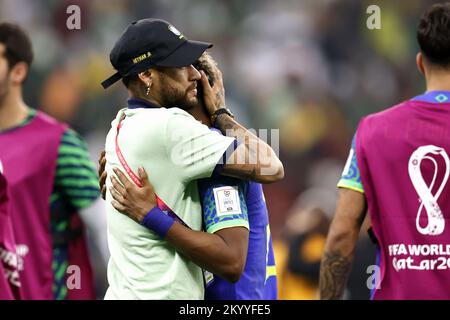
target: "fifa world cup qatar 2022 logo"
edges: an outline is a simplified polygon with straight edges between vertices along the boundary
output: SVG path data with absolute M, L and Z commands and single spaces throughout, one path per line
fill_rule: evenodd
M 445 220 L 442 212 L 437 202 L 448 180 L 450 171 L 450 161 L 446 152 L 443 148 L 432 145 L 426 145 L 418 148 L 414 151 L 409 160 L 408 170 L 411 181 L 420 199 L 421 203 L 417 212 L 416 223 L 416 227 L 419 232 L 424 235 L 436 236 L 442 234 L 445 228 Z M 429 161 L 433 164 L 434 168 L 433 176 L 430 184 L 428 186 L 421 172 L 421 164 L 423 160 Z M 428 218 L 426 226 L 421 226 L 420 222 L 420 218 L 424 210 Z M 434 195 L 432 191 L 438 179 L 442 178 L 439 186 Z M 440 156 L 445 164 L 445 168 L 439 167 L 442 161 L 438 161 Z

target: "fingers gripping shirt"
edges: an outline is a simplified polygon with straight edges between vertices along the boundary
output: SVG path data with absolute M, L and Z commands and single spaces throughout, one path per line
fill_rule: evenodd
M 355 134 L 353 138 L 351 147 L 349 155 L 340 180 L 339 181 L 337 186 L 341 188 L 345 188 L 364 193 L 364 189 L 361 180 L 360 172 L 357 161 L 356 146 L 356 140 L 357 134 Z
M 208 233 L 214 233 L 222 229 L 234 227 L 244 227 L 249 229 L 247 205 L 245 199 L 247 184 L 243 181 L 225 177 L 219 176 L 206 179 L 199 180 L 199 191 L 202 199 L 203 217 L 205 229 Z

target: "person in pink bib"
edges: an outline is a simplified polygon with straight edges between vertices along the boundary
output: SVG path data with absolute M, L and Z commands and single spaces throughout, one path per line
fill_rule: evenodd
M 370 215 L 372 234 L 378 247 L 378 253 L 368 277 L 368 285 L 372 299 L 450 299 L 450 142 L 450 3 L 432 5 L 422 16 L 416 32 L 420 50 L 416 58 L 418 68 L 426 79 L 426 92 L 420 95 L 381 112 L 364 117 L 360 122 L 353 140 L 350 154 L 339 184 L 339 198 L 334 219 L 330 228 L 322 260 L 320 276 L 320 289 L 321 299 L 341 299 L 343 295 L 350 270 L 361 225 L 368 211 Z
M 104 204 L 100 194 L 95 166 L 89 158 L 87 147 L 83 139 L 73 130 L 42 112 L 31 108 L 24 102 L 22 94 L 23 84 L 26 79 L 33 60 L 33 53 L 31 40 L 25 31 L 16 24 L 0 22 L 0 158 L 7 183 L 8 210 L 16 243 L 13 247 L 10 242 L 8 252 L 17 254 L 21 298 L 25 300 L 35 300 L 96 299 L 94 277 L 86 240 L 86 226 L 100 252 L 98 261 L 104 261 L 105 266 L 109 255 L 106 236 L 106 217 Z M 0 222 L 0 228 L 5 228 Z

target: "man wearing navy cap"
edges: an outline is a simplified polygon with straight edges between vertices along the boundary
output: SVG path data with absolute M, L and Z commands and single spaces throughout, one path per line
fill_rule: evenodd
M 148 213 L 139 225 L 114 209 L 110 192 L 106 194 L 108 217 L 108 235 L 111 257 L 108 268 L 108 278 L 110 286 L 106 295 L 106 299 L 202 299 L 204 294 L 203 276 L 201 268 L 178 253 L 163 239 L 175 220 L 195 230 L 201 230 L 202 218 L 197 179 L 210 177 L 213 172 L 265 183 L 273 182 L 282 178 L 284 174 L 282 165 L 272 149 L 236 122 L 224 103 L 224 92 L 221 75 L 212 88 L 209 84 L 204 73 L 199 73 L 192 65 L 211 44 L 189 40 L 165 20 L 147 19 L 131 23 L 117 42 L 110 55 L 111 63 L 118 72 L 101 84 L 106 88 L 121 79 L 129 91 L 128 108 L 120 110 L 106 139 L 106 171 L 110 177 L 117 168 L 121 168 L 136 185 L 141 186 L 142 182 L 136 173 L 140 167 L 151 173 L 158 205 Z M 223 136 L 198 122 L 185 111 L 194 107 L 197 102 L 197 83 L 200 79 L 203 86 L 205 104 L 213 125 L 224 133 L 238 132 L 231 136 Z M 236 138 L 246 137 L 245 142 L 238 144 Z M 258 154 L 258 150 L 264 150 L 263 154 Z M 110 187 L 109 178 L 105 183 Z

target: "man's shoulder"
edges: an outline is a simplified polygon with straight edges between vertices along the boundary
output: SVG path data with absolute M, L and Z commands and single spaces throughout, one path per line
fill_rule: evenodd
M 167 114 L 174 115 L 179 115 L 188 117 L 193 118 L 188 112 L 180 108 L 176 107 L 171 107 L 173 108 L 161 108 L 164 109 L 169 113 Z
M 356 139 L 355 150 L 359 157 L 361 150 L 367 148 L 372 148 L 374 144 L 378 145 L 383 144 L 386 148 L 388 144 L 393 143 L 399 139 L 399 132 L 403 132 L 407 129 L 407 125 L 411 120 L 417 116 L 417 111 L 414 105 L 412 105 L 411 100 L 406 100 L 382 111 L 370 114 L 362 118 L 358 126 L 355 137 Z
M 158 114 L 168 116 L 177 115 L 181 115 L 189 117 L 192 117 L 189 113 L 182 109 L 177 107 L 167 108 L 162 107 L 160 108 L 138 108 L 132 109 L 126 108 L 119 110 L 118 114 L 125 112 L 126 115 L 153 115 Z
M 397 104 L 384 110 L 374 113 L 369 114 L 363 117 L 360 121 L 357 130 L 357 136 L 359 140 L 363 134 L 367 143 L 367 137 L 378 137 L 380 134 L 385 135 L 390 132 L 395 128 L 403 123 L 406 118 L 413 112 L 413 108 L 410 104 L 410 99 Z
M 410 107 L 410 100 L 406 100 L 399 103 L 381 111 L 369 114 L 362 119 L 366 122 L 374 122 L 374 123 L 387 121 L 385 120 L 389 118 L 396 116 L 404 112 L 407 112 L 409 107 Z
M 41 125 L 45 125 L 45 126 L 58 128 L 63 130 L 69 127 L 66 123 L 60 121 L 46 113 L 42 111 L 38 110 L 31 109 L 30 114 L 34 116 L 34 119 L 38 121 Z
M 170 114 L 166 108 L 139 108 L 133 109 L 126 108 L 119 110 L 118 115 L 117 113 L 116 119 L 120 119 L 123 113 L 124 114 L 128 117 L 135 119 L 145 117 L 155 117 L 155 116 L 159 117 L 170 116 Z
M 140 122 L 151 123 L 154 125 L 165 125 L 169 122 L 174 124 L 178 127 L 180 124 L 180 122 L 187 125 L 192 124 L 197 125 L 197 122 L 194 117 L 187 112 L 179 108 L 149 108 L 127 109 L 121 109 L 112 124 L 114 126 L 120 121 L 122 114 L 126 115 L 128 120 L 139 123 Z
M 25 121 L 16 128 L 24 128 L 24 134 L 30 134 L 36 137 L 35 142 L 49 146 L 56 146 L 60 142 L 62 134 L 70 127 L 64 123 L 59 121 L 51 116 L 41 111 L 36 110 L 30 108 L 28 117 Z
M 161 134 L 164 132 L 170 117 L 171 117 L 170 113 L 164 108 L 140 108 L 136 109 L 121 109 L 112 123 L 112 129 L 116 130 L 118 125 L 122 120 L 122 127 L 121 131 L 128 132 L 128 134 L 137 133 L 140 135 L 145 134 L 152 134 L 156 133 Z M 126 117 L 122 118 L 124 114 Z

